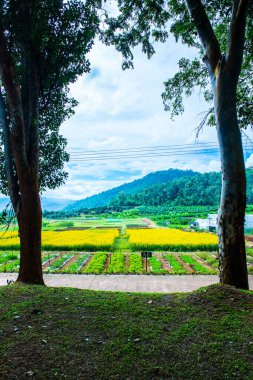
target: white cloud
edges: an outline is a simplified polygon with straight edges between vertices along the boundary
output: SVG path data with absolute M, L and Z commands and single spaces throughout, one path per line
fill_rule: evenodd
M 192 58 L 196 52 L 178 44 L 171 38 L 166 44 L 157 46 L 157 54 L 149 61 L 139 49 L 135 50 L 134 70 L 121 71 L 122 57 L 111 47 L 103 46 L 100 42 L 96 43 L 90 55 L 91 65 L 95 71 L 80 78 L 76 83 L 71 86 L 71 95 L 79 101 L 79 105 L 76 110 L 76 114 L 62 126 L 61 130 L 63 135 L 68 139 L 68 152 L 77 153 L 93 150 L 97 156 L 101 150 L 110 150 L 131 148 L 150 147 L 161 145 L 191 144 L 195 143 L 196 129 L 200 121 L 198 115 L 209 107 L 202 100 L 200 95 L 196 94 L 186 100 L 184 114 L 172 121 L 169 116 L 163 109 L 161 94 L 164 89 L 163 82 L 177 71 L 177 62 L 183 56 Z M 46 196 L 56 196 L 76 199 L 88 196 L 143 176 L 152 171 L 165 170 L 169 168 L 190 169 L 202 172 L 220 170 L 219 154 L 210 157 L 198 154 L 161 157 L 156 155 L 152 157 L 115 160 L 105 159 L 101 161 L 70 162 L 67 166 L 69 173 L 69 180 L 59 189 L 46 192 Z M 207 127 L 200 133 L 200 142 L 217 142 L 216 129 Z M 253 155 L 247 161 L 253 163 Z

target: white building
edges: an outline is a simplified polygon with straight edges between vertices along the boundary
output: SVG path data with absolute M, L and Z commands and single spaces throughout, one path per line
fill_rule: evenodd
M 198 227 L 200 229 L 205 229 L 209 230 L 211 228 L 217 228 L 217 214 L 209 214 L 207 218 L 203 219 L 200 218 L 196 219 L 195 223 L 194 223 L 196 227 Z
M 196 219 L 195 223 L 194 223 L 196 227 L 197 227 L 200 229 L 207 229 L 207 230 L 215 228 L 216 230 L 217 228 L 217 214 L 209 214 L 207 219 Z M 252 214 L 250 215 L 245 215 L 245 229 L 253 228 L 253 216 Z

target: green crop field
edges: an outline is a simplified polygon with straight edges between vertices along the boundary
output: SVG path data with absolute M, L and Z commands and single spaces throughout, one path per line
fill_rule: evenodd
M 152 257 L 147 260 L 147 272 L 145 259 L 142 258 L 140 253 L 114 253 L 100 252 L 96 253 L 78 252 L 47 252 L 42 255 L 43 272 L 48 273 L 90 274 L 162 274 L 171 275 L 175 274 L 179 275 L 184 274 L 218 274 L 218 261 L 215 253 L 206 252 L 180 253 L 171 252 L 157 253 L 153 253 Z M 2 252 L 0 255 L 0 272 L 17 272 L 19 268 L 19 254 L 10 252 Z M 253 256 L 247 255 L 248 269 L 249 273 L 253 273 Z

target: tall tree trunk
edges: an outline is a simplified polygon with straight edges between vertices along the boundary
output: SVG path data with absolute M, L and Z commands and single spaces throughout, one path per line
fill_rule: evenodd
M 44 285 L 41 262 L 41 227 L 42 215 L 40 198 L 36 179 L 31 179 L 27 178 L 22 184 L 21 189 L 21 206 L 17 213 L 20 237 L 20 268 L 17 281 L 32 284 L 39 284 Z
M 246 259 L 244 231 L 244 222 L 246 203 L 246 177 L 241 136 L 237 118 L 236 105 L 236 88 L 229 83 L 229 78 L 220 78 L 215 96 L 215 107 L 217 123 L 217 129 L 221 155 L 222 177 L 222 186 L 221 199 L 218 220 L 219 246 L 220 270 L 220 278 L 222 283 L 234 286 L 238 288 L 245 289 L 249 288 L 248 281 Z

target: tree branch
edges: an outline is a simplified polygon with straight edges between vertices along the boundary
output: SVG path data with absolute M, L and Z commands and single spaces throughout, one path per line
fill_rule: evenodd
M 11 127 L 10 134 L 11 142 L 13 149 L 12 149 L 15 160 L 17 160 L 17 169 L 19 172 L 19 168 L 27 168 L 27 160 L 25 152 L 24 125 L 24 121 L 22 109 L 22 104 L 20 90 L 18 85 L 16 84 L 13 66 L 11 60 L 6 44 L 3 28 L 0 21 L 0 74 L 7 96 L 11 119 Z
M 3 84 L 5 88 L 8 100 L 12 121 L 12 129 L 14 134 L 19 135 L 24 134 L 23 123 L 23 117 L 21 103 L 21 98 L 19 89 L 15 82 L 13 68 L 7 47 L 5 38 L 3 30 L 0 24 L 0 76 L 1 74 Z M 22 125 L 22 129 L 18 128 Z
M 201 114 L 205 114 L 204 115 L 198 126 L 195 128 L 196 134 L 195 139 L 198 140 L 200 133 L 204 127 L 208 120 L 208 119 L 213 112 L 214 114 L 214 107 L 210 107 L 212 108 L 208 108 L 210 109 L 201 113 Z
M 19 189 L 17 179 L 14 172 L 12 155 L 10 141 L 10 136 L 9 125 L 5 109 L 5 105 L 2 93 L 0 87 L 0 123 L 2 124 L 3 132 L 3 138 L 5 157 L 5 167 L 8 185 L 10 197 L 14 210 L 17 211 L 20 198 L 19 195 Z
M 210 75 L 214 75 L 218 63 L 221 58 L 221 53 L 220 46 L 204 7 L 201 0 L 185 0 L 188 9 L 194 24 L 196 28 L 203 47 L 205 52 L 204 62 L 207 64 Z
M 237 84 L 241 70 L 243 59 L 243 55 L 245 38 L 245 34 L 246 22 L 248 10 L 249 0 L 233 0 L 233 9 L 230 26 L 229 43 L 227 55 L 228 55 L 227 62 L 227 69 L 235 82 Z

